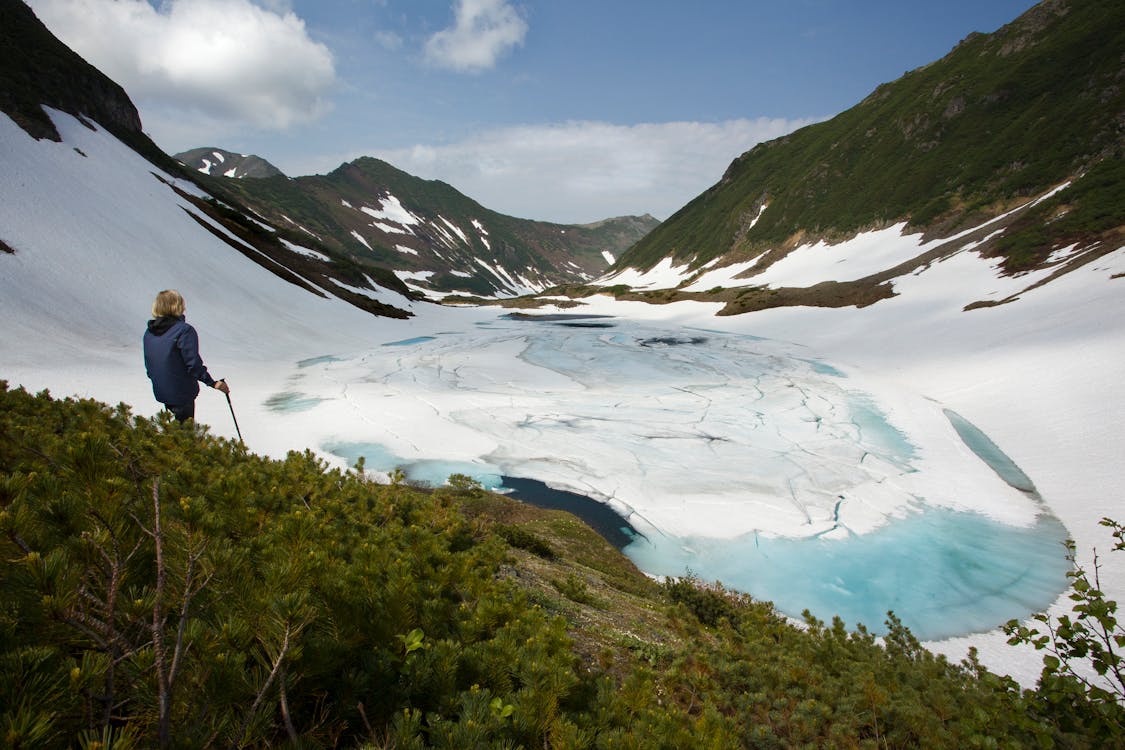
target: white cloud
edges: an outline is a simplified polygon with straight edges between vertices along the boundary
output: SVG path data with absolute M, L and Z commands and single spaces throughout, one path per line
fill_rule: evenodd
M 598 122 L 573 122 L 555 125 L 509 127 L 485 132 L 456 143 L 354 153 L 334 162 L 351 160 L 365 154 L 378 156 L 419 177 L 444 180 L 490 209 L 519 217 L 568 223 L 589 222 L 618 215 L 650 213 L 663 220 L 720 179 L 731 160 L 758 143 L 778 137 L 816 121 L 771 118 L 733 120 L 719 123 L 681 122 L 624 126 Z
M 29 0 L 32 9 L 61 40 L 124 87 L 137 104 L 149 132 L 154 124 L 204 130 L 227 124 L 280 130 L 319 118 L 331 108 L 325 94 L 335 81 L 334 59 L 327 47 L 309 38 L 304 24 L 283 0 L 262 0 L 269 8 L 244 0 L 164 0 L 157 9 L 144 0 Z
M 528 29 L 527 23 L 514 7 L 505 0 L 457 0 L 455 7 L 455 21 L 453 26 L 434 34 L 425 45 L 426 60 L 434 65 L 463 72 L 479 72 L 494 67 L 501 56 L 516 46 L 522 45 Z

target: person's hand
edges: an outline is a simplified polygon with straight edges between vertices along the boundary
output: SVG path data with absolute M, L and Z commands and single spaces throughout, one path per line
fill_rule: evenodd
M 220 380 L 215 382 L 212 388 L 219 390 L 225 394 L 229 395 L 230 391 L 229 387 L 224 380 Z

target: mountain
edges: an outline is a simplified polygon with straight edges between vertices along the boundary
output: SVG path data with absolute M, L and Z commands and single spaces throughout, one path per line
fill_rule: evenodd
M 1053 279 L 1118 247 L 1125 236 L 1125 130 L 1125 90 L 1121 73 L 1125 50 L 1125 5 L 1084 0 L 1046 0 L 993 34 L 971 34 L 945 57 L 880 87 L 858 105 L 832 119 L 759 146 L 735 159 L 718 183 L 689 203 L 620 258 L 613 271 L 650 270 L 662 262 L 678 270 L 664 282 L 667 287 L 688 286 L 706 269 L 738 267 L 711 296 L 728 302 L 727 313 L 783 304 L 864 305 L 891 294 L 888 281 L 965 248 L 998 261 L 1004 275 L 1050 270 Z M 815 247 L 830 249 L 865 233 L 893 228 L 903 236 L 920 236 L 923 241 L 959 238 L 935 252 L 931 243 L 920 253 L 916 242 L 842 286 L 815 289 L 765 280 L 786 259 Z M 989 222 L 987 232 L 968 232 Z M 747 288 L 769 286 L 771 294 Z M 827 275 L 813 281 L 842 281 Z
M 377 316 L 409 317 L 407 309 L 415 296 L 389 269 L 362 268 L 344 258 L 331 256 L 307 237 L 264 226 L 245 208 L 200 186 L 196 173 L 160 150 L 143 132 L 138 112 L 125 91 L 53 36 L 20 0 L 0 0 L 0 108 L 27 137 L 67 145 L 89 165 L 97 162 L 100 175 L 89 175 L 68 168 L 65 160 L 55 157 L 36 179 L 47 182 L 74 180 L 74 185 L 55 184 L 51 195 L 4 223 L 0 244 L 7 253 L 50 256 L 61 237 L 41 234 L 25 217 L 51 210 L 55 212 L 48 220 L 63 226 L 81 217 L 88 208 L 98 205 L 103 214 L 94 218 L 97 228 L 77 229 L 72 240 L 84 246 L 97 236 L 114 237 L 114 245 L 143 243 L 145 252 L 169 258 L 182 255 L 191 240 L 162 226 L 148 236 L 138 232 L 147 211 L 162 215 L 150 190 L 135 196 L 133 201 L 110 206 L 129 192 L 109 177 L 128 181 L 157 179 L 162 200 L 177 206 L 204 235 L 195 242 L 218 245 L 225 254 L 232 250 L 276 277 L 318 298 L 337 298 Z M 100 162 L 97 154 L 68 141 L 58 128 L 65 114 L 73 117 L 92 133 L 107 134 L 142 160 L 143 168 L 98 138 L 96 147 L 113 163 Z M 5 152 L 6 179 L 20 181 L 19 164 L 30 146 L 14 134 Z M 7 200 L 14 209 L 25 197 L 13 182 L 5 186 L 15 191 Z M 82 206 L 62 204 L 61 196 L 78 190 Z M 50 278 L 37 281 L 49 286 Z
M 392 268 L 416 290 L 438 299 L 452 292 L 489 297 L 533 293 L 559 284 L 585 282 L 604 272 L 612 260 L 659 224 L 652 216 L 615 218 L 589 225 L 566 225 L 515 218 L 489 210 L 444 182 L 417 178 L 381 160 L 366 157 L 344 164 L 327 175 L 247 180 L 214 179 L 208 183 L 214 190 L 228 192 L 274 226 L 294 228 L 360 265 Z
M 143 132 L 139 114 L 125 91 L 54 37 L 22 1 L 0 0 L 0 109 L 32 137 L 61 141 L 55 123 L 44 107 L 71 114 L 93 127 L 100 125 L 155 166 L 171 189 L 192 206 L 184 209 L 219 240 L 281 278 L 314 294 L 336 296 L 377 315 L 406 316 L 404 305 L 387 305 L 376 300 L 389 290 L 410 300 L 427 296 L 440 299 L 450 293 L 501 297 L 541 290 L 556 284 L 588 280 L 605 271 L 612 259 L 659 223 L 651 217 L 625 217 L 583 227 L 521 220 L 490 211 L 443 183 L 421 180 L 374 159 L 361 159 L 324 176 L 289 179 L 264 159 L 209 147 L 168 157 Z M 6 253 L 13 243 L 0 236 L 0 246 Z
M 259 156 L 240 154 L 213 147 L 202 147 L 176 154 L 172 156 L 188 167 L 207 175 L 220 174 L 226 177 L 238 179 L 249 178 L 263 178 L 283 175 L 282 171 Z

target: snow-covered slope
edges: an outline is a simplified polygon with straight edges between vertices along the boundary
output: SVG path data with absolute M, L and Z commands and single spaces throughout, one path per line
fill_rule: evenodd
M 89 395 L 112 402 L 126 400 L 148 414 L 156 410 L 139 357 L 139 340 L 156 291 L 176 287 L 186 296 L 189 320 L 200 330 L 203 356 L 215 375 L 230 377 L 236 404 L 254 401 L 239 386 L 271 379 L 271 362 L 280 357 L 295 360 L 334 348 L 355 348 L 388 323 L 333 297 L 320 297 L 284 280 L 229 247 L 230 234 L 207 219 L 211 232 L 199 223 L 200 212 L 175 190 L 197 195 L 196 186 L 162 173 L 111 135 L 57 111 L 49 111 L 63 141 L 36 140 L 0 113 L 0 151 L 5 155 L 0 187 L 0 238 L 14 253 L 0 255 L 0 377 L 34 388 L 49 387 L 63 394 Z M 225 402 L 200 398 L 200 419 L 214 424 L 227 417 Z M 393 292 L 362 291 L 407 311 L 416 303 Z M 311 251 L 292 245 L 294 254 Z

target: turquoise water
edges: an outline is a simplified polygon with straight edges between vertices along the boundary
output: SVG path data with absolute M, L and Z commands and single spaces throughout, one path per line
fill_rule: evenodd
M 325 355 L 302 360 L 297 362 L 297 366 L 300 368 L 306 368 L 312 366 L 331 362 L 342 361 L 342 359 L 333 355 Z
M 434 487 L 444 485 L 451 474 L 461 474 L 471 477 L 490 490 L 509 491 L 513 497 L 541 508 L 565 510 L 580 518 L 617 548 L 622 549 L 641 535 L 629 523 L 607 505 L 582 495 L 562 490 L 556 490 L 537 480 L 501 475 L 497 468 L 484 463 L 429 460 L 406 462 L 379 444 L 369 443 L 328 443 L 323 449 L 343 459 L 353 467 L 363 455 L 366 469 L 388 472 L 399 467 L 408 480 L 427 484 Z
M 342 442 L 324 444 L 322 449 L 345 460 L 349 466 L 354 466 L 362 455 L 365 460 L 365 467 L 370 470 L 389 472 L 396 468 L 402 469 L 408 480 L 436 487 L 445 484 L 451 474 L 461 474 L 471 477 L 488 489 L 496 489 L 503 485 L 499 468 L 484 463 L 437 460 L 423 460 L 407 462 L 377 443 Z
M 384 343 L 382 346 L 408 346 L 435 340 L 435 336 L 419 336 L 411 338 L 397 341 Z
M 503 488 L 511 491 L 511 496 L 540 508 L 566 511 L 576 516 L 618 549 L 623 549 L 641 535 L 630 523 L 606 504 L 576 493 L 552 488 L 541 481 L 523 478 L 505 476 L 501 478 Z
M 265 400 L 265 405 L 269 410 L 280 413 L 293 413 L 307 411 L 322 403 L 325 399 L 294 391 L 278 392 Z
M 847 377 L 845 373 L 834 367 L 821 361 L 812 359 L 802 359 L 801 361 L 811 366 L 815 373 L 843 379 Z
M 838 613 L 850 628 L 861 622 L 875 633 L 885 632 L 886 611 L 893 610 L 919 639 L 932 640 L 990 630 L 1014 618 L 1022 618 L 1047 608 L 1066 587 L 1069 567 L 1062 542 L 1068 535 L 1059 520 L 1042 515 L 1030 529 L 1008 526 L 981 515 L 929 507 L 867 534 L 839 539 L 766 538 L 754 535 L 734 540 L 660 538 L 637 539 L 623 550 L 642 570 L 655 575 L 682 576 L 689 570 L 706 581 L 719 580 L 726 586 L 772 602 L 781 612 L 798 618 L 805 609 L 826 622 Z
M 644 571 L 658 575 L 681 576 L 689 570 L 705 580 L 718 580 L 727 586 L 773 602 L 782 613 L 799 618 L 805 609 L 824 621 L 838 614 L 850 627 L 862 623 L 877 634 L 883 632 L 887 611 L 892 611 L 922 640 L 934 640 L 994 629 L 1011 619 L 1027 617 L 1050 606 L 1069 584 L 1067 573 L 1071 570 L 1064 544 L 1069 535 L 1061 522 L 1044 509 L 1029 528 L 1006 525 L 981 514 L 934 508 L 917 509 L 871 533 L 838 539 L 820 537 L 809 539 L 771 538 L 754 535 L 732 540 L 688 539 L 652 535 L 636 539 L 623 550 Z M 866 443 L 879 445 L 884 457 L 907 465 L 916 451 L 904 434 L 890 425 L 880 410 L 864 396 L 850 399 L 853 418 Z M 943 410 L 966 445 L 1011 486 L 1039 498 L 1032 481 L 987 435 L 955 412 Z
M 584 320 L 607 319 L 613 318 L 614 316 L 598 314 L 566 313 L 523 313 L 516 312 L 505 314 L 500 316 L 501 319 L 539 322 L 551 322 Z
M 945 414 L 964 443 L 1006 482 L 1011 486 L 1021 491 L 1038 497 L 1037 491 L 1031 479 L 984 433 L 974 425 L 952 410 L 944 409 Z
M 860 433 L 860 443 L 877 453 L 882 458 L 891 462 L 905 471 L 914 471 L 910 464 L 916 457 L 916 448 L 904 433 L 889 423 L 886 416 L 868 396 L 851 392 L 848 397 L 848 405 L 852 421 Z

